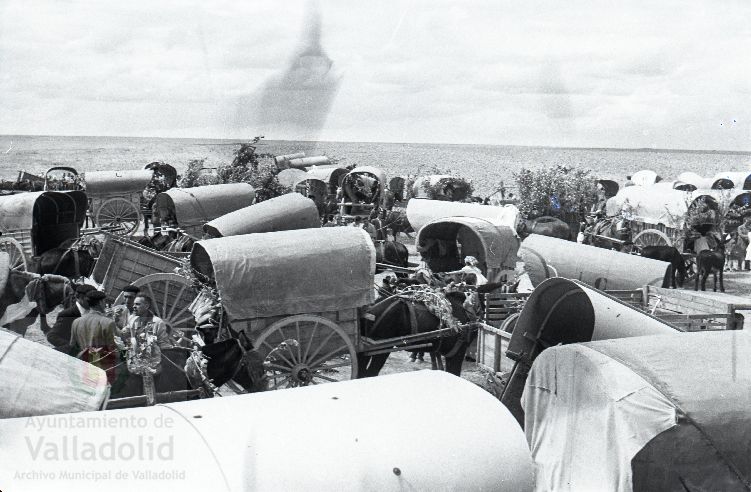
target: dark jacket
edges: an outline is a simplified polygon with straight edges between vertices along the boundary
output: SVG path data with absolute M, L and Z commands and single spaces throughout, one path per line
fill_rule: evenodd
M 82 315 L 75 304 L 69 308 L 62 310 L 58 315 L 56 321 L 50 330 L 46 335 L 47 340 L 57 350 L 70 354 L 71 350 L 70 344 L 72 327 L 73 321 Z

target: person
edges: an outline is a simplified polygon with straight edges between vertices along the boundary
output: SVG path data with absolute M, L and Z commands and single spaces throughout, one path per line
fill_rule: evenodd
M 123 337 L 126 343 L 134 339 L 139 340 L 141 334 L 149 334 L 155 336 L 158 344 L 161 349 L 170 348 L 174 346 L 170 337 L 168 328 L 162 319 L 154 315 L 151 309 L 152 304 L 150 298 L 140 294 L 135 298 L 133 314 L 129 319 L 126 327 L 123 331 Z
M 737 230 L 726 236 L 726 249 L 728 252 L 728 260 L 725 266 L 725 271 L 737 271 L 742 268 L 742 263 L 745 258 L 745 250 L 742 251 L 739 247 L 740 243 Z
M 488 279 L 484 276 L 479 267 L 479 261 L 473 256 L 466 256 L 464 259 L 465 264 L 460 271 L 465 273 L 468 277 L 472 273 L 475 277 L 475 281 L 474 285 L 480 286 L 488 283 Z
M 587 223 L 581 223 L 580 226 L 579 231 L 577 235 L 576 242 L 580 244 L 583 244 L 585 240 L 586 224 Z
M 737 243 L 736 247 L 739 251 L 739 254 L 742 251 L 741 259 L 744 263 L 738 267 L 741 270 L 748 270 L 751 265 L 748 260 L 747 262 L 749 246 L 749 233 L 751 233 L 751 217 L 747 217 L 744 221 L 737 229 Z
M 133 311 L 135 298 L 136 298 L 140 291 L 140 288 L 136 286 L 131 284 L 124 287 L 122 292 L 124 301 L 124 304 L 127 308 L 128 312 L 132 313 Z
M 92 290 L 86 293 L 89 308 L 87 313 L 74 320 L 72 325 L 70 343 L 78 358 L 86 361 L 106 371 L 108 381 L 111 385 L 115 379 L 113 368 L 120 362 L 115 337 L 119 334 L 114 321 L 105 315 L 103 303 L 106 296 L 102 291 Z
M 58 351 L 71 355 L 77 355 L 72 352 L 71 342 L 72 326 L 74 321 L 82 316 L 82 312 L 88 312 L 89 306 L 86 294 L 91 291 L 96 290 L 93 286 L 86 284 L 78 284 L 75 289 L 75 303 L 69 307 L 60 311 L 53 326 L 46 334 L 47 341 Z
M 414 279 L 419 282 L 430 286 L 434 286 L 437 284 L 437 280 L 434 275 L 430 267 L 427 262 L 427 258 L 421 252 L 421 259 L 413 276 Z
M 375 227 L 370 220 L 365 220 L 363 223 L 362 227 L 368 234 L 374 242 L 376 241 L 377 237 L 377 231 Z

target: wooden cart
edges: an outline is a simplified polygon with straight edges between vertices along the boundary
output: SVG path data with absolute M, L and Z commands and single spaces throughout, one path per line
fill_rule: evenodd
M 219 295 L 212 301 L 218 303 L 226 321 L 235 332 L 244 332 L 264 360 L 270 389 L 275 389 L 357 378 L 357 352 L 362 350 L 359 329 L 359 310 L 374 300 L 373 279 L 375 268 L 375 249 L 367 233 L 358 228 L 342 227 L 272 232 L 210 239 L 196 242 L 190 260 L 194 274 L 208 286 L 203 292 L 214 291 Z
M 182 337 L 190 339 L 195 326 L 195 321 L 188 308 L 197 295 L 189 279 L 175 272 L 183 265 L 181 259 L 171 254 L 156 251 L 142 246 L 124 237 L 105 233 L 105 238 L 100 255 L 93 269 L 92 278 L 101 285 L 101 289 L 107 296 L 107 302 L 118 304 L 122 303 L 122 291 L 125 286 L 132 284 L 140 287 L 142 292 L 151 298 L 154 314 L 163 319 L 176 338 Z
M 114 171 L 104 171 L 88 172 L 84 174 L 85 187 L 90 200 L 89 213 L 96 227 L 120 227 L 122 235 L 131 235 L 137 232 L 141 221 L 141 203 L 144 191 L 151 182 L 153 177 L 153 170 L 144 170 Z
M 667 289 L 648 285 L 640 289 L 630 290 L 612 290 L 604 292 L 622 302 L 662 320 L 680 331 L 743 330 L 744 317 L 751 315 L 751 306 L 745 298 L 724 294 Z M 506 352 L 516 320 L 530 294 L 514 294 L 494 292 L 486 295 L 485 300 L 487 308 L 484 321 L 489 326 L 481 327 L 478 336 L 477 364 L 495 374 L 503 374 L 512 371 L 514 361 L 506 356 Z
M 58 192 L 50 191 L 40 191 L 0 196 L 0 250 L 9 253 L 11 268 L 26 271 L 30 260 L 49 250 L 57 247 L 64 241 L 79 238 L 86 214 L 86 193 L 79 191 Z

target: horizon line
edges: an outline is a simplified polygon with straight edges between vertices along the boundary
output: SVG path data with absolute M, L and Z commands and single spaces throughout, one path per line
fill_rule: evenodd
M 267 139 L 264 135 L 259 142 L 290 142 L 313 143 L 339 143 L 362 144 L 427 145 L 466 146 L 481 146 L 531 148 L 566 149 L 573 150 L 594 150 L 609 151 L 607 150 L 646 152 L 703 153 L 735 154 L 740 155 L 751 154 L 751 149 L 745 150 L 692 149 L 682 148 L 636 147 L 607 147 L 597 146 L 593 147 L 579 146 L 536 145 L 522 144 L 461 143 L 439 142 L 415 142 L 351 140 L 327 140 L 281 139 Z M 214 137 L 174 137 L 152 136 L 102 135 L 27 134 L 19 133 L 17 134 L 0 134 L 1 137 L 53 137 L 76 138 L 113 138 L 136 139 L 160 139 L 183 140 L 211 140 L 230 141 L 234 144 L 249 142 L 253 138 L 229 137 L 222 138 Z

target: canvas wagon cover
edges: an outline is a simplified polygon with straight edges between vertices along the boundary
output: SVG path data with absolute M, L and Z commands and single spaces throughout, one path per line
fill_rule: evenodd
M 734 188 L 739 189 L 750 189 L 746 184 L 748 179 L 751 186 L 751 174 L 747 171 L 742 171 L 740 172 L 721 172 L 714 175 L 711 179 L 712 185 L 716 184 L 718 180 L 728 180 L 732 182 Z
M 549 348 L 537 358 L 529 375 L 523 398 L 526 415 L 525 430 L 538 470 L 538 490 L 642 490 L 747 490 L 751 482 L 751 395 L 749 391 L 751 384 L 751 337 L 743 331 L 685 333 L 677 336 L 655 336 L 603 341 Z
M 368 173 L 376 177 L 378 181 L 378 186 L 379 192 L 383 192 L 387 183 L 387 179 L 385 171 L 379 168 L 371 166 L 363 166 L 352 169 L 346 176 L 355 176 L 361 174 Z
M 331 181 L 333 177 L 337 180 L 333 184 L 334 186 L 338 186 L 338 184 L 349 171 L 345 168 L 337 166 L 317 166 L 308 170 L 305 175 L 300 177 L 299 181 L 310 179 L 320 180 L 326 183 L 327 185 L 332 184 Z
M 455 240 L 458 234 L 462 234 L 462 229 L 469 229 L 469 238 L 478 242 L 482 249 L 482 256 L 478 256 L 478 260 L 488 268 L 503 268 L 514 269 L 516 265 L 519 242 L 515 232 L 507 226 L 497 226 L 486 220 L 472 217 L 448 217 L 435 220 L 420 228 L 416 240 L 417 245 L 424 246 L 428 238 Z M 464 245 L 464 252 L 468 249 L 468 245 Z
M 664 224 L 669 227 L 682 227 L 688 207 L 692 200 L 691 193 L 673 189 L 666 189 L 662 187 L 646 186 L 623 187 L 616 195 L 607 201 L 606 210 L 607 215 L 612 216 L 619 215 L 626 201 L 630 206 L 632 214 L 631 219 L 640 222 L 651 224 Z
M 212 220 L 203 226 L 204 232 L 213 238 L 247 234 L 313 228 L 319 228 L 321 224 L 316 205 L 312 200 L 297 193 L 290 193 L 261 202 L 235 211 Z
M 221 216 L 239 209 L 252 205 L 255 195 L 253 187 L 246 183 L 233 183 L 227 184 L 212 185 L 189 188 L 174 188 L 157 195 L 156 200 L 157 209 L 167 209 L 173 212 L 180 228 L 185 229 L 189 234 L 200 236 L 202 226 L 207 222 Z
M 75 221 L 80 227 L 85 219 L 86 209 L 86 194 L 81 191 L 57 192 L 43 191 L 22 193 L 0 197 L 0 231 L 32 230 L 33 224 L 33 212 L 38 200 L 42 198 L 48 199 L 54 202 L 54 207 L 59 210 L 69 212 L 74 212 Z M 72 220 L 65 223 L 74 223 Z
M 14 333 L 0 329 L 0 418 L 23 417 L 99 410 L 109 394 L 106 373 L 97 367 L 46 346 L 25 339 Z
M 87 172 L 83 174 L 86 190 L 89 195 L 108 195 L 115 196 L 121 194 L 139 193 L 144 191 L 151 181 L 153 176 L 153 170 L 125 170 L 121 171 L 101 171 Z
M 191 266 L 204 275 L 214 276 L 223 304 L 231 319 L 240 320 L 280 315 L 335 311 L 366 305 L 374 301 L 373 284 L 376 255 L 371 239 L 363 229 L 352 227 L 338 227 L 262 233 L 213 239 L 196 242 L 191 253 Z
M 497 226 L 504 226 L 516 232 L 519 221 L 519 209 L 513 205 L 497 206 L 468 203 L 442 201 L 438 200 L 418 199 L 409 199 L 406 210 L 408 221 L 416 232 L 425 225 L 435 220 L 448 217 L 471 217 L 485 220 Z

